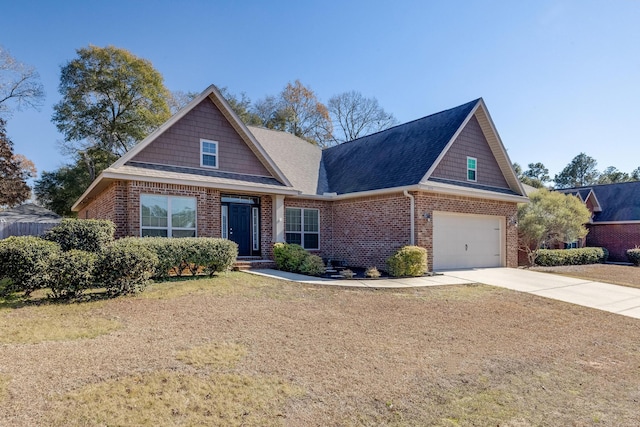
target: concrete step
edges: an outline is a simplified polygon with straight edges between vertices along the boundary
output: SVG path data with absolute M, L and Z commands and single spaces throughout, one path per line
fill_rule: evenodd
M 232 268 L 232 270 L 236 271 L 240 271 L 254 269 L 271 269 L 275 268 L 275 263 L 273 260 L 257 259 L 252 259 L 250 260 L 244 259 L 240 260 L 236 260 Z

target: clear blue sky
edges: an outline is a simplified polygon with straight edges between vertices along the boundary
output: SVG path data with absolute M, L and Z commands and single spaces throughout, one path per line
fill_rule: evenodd
M 628 173 L 639 166 L 637 125 L 640 121 L 640 1 L 631 0 L 598 1 L 582 0 L 560 1 L 454 1 L 256 1 L 167 1 L 35 1 L 3 1 L 0 43 L 21 61 L 37 67 L 48 97 L 41 111 L 17 111 L 7 124 L 16 150 L 34 161 L 39 171 L 50 171 L 70 160 L 59 153 L 57 143 L 62 137 L 51 122 L 52 106 L 60 100 L 58 89 L 60 66 L 75 57 L 75 50 L 89 44 L 118 46 L 149 60 L 163 74 L 168 89 L 200 92 L 212 82 L 235 93 L 245 92 L 253 101 L 278 92 L 290 81 L 299 79 L 326 102 L 333 95 L 352 89 L 377 98 L 382 106 L 403 123 L 483 96 L 512 161 L 524 165 L 541 160 L 554 176 L 580 151 L 596 158 L 600 171 L 611 164 Z

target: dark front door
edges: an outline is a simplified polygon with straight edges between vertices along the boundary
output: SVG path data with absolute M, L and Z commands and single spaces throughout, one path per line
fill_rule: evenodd
M 242 204 L 229 204 L 229 239 L 237 243 L 240 256 L 247 256 L 251 255 L 251 234 L 250 230 L 251 220 L 251 206 Z

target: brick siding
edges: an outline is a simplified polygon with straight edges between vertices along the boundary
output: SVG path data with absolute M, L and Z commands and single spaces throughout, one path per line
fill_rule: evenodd
M 593 224 L 588 225 L 589 231 L 586 238 L 587 246 L 596 247 L 603 247 L 609 250 L 609 260 L 616 262 L 628 262 L 626 254 L 626 250 L 633 248 L 637 245 L 640 246 L 640 224 Z

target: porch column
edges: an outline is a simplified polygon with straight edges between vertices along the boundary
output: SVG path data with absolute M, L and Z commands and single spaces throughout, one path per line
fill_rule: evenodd
M 284 195 L 272 195 L 273 205 L 273 242 L 285 242 L 285 233 L 284 220 L 285 216 Z

